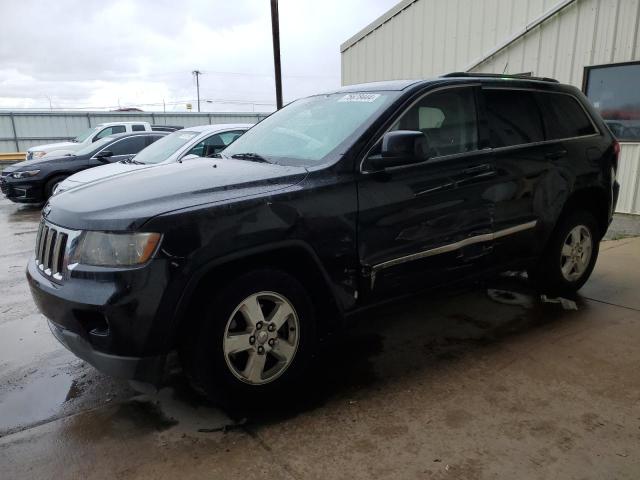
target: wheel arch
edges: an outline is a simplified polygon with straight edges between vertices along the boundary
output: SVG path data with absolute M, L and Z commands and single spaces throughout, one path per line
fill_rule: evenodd
M 43 197 L 47 197 L 47 188 L 50 182 L 55 179 L 59 177 L 63 180 L 74 174 L 69 172 L 61 171 L 56 171 L 54 170 L 45 177 L 42 182 L 42 193 Z
M 554 229 L 557 227 L 561 219 L 568 214 L 577 210 L 585 210 L 591 213 L 595 218 L 600 228 L 598 232 L 601 238 L 606 232 L 609 226 L 610 206 L 611 200 L 603 187 L 595 186 L 590 186 L 574 191 L 567 200 L 556 222 Z
M 180 336 L 192 323 L 197 317 L 196 313 L 199 306 L 216 286 L 228 281 L 232 277 L 255 269 L 270 268 L 281 270 L 294 276 L 305 286 L 318 312 L 318 319 L 329 319 L 329 321 L 318 321 L 318 333 L 322 336 L 338 325 L 343 320 L 343 313 L 339 306 L 338 298 L 333 289 L 331 280 L 315 251 L 303 241 L 288 241 L 238 252 L 208 262 L 191 275 L 175 310 L 172 340 L 176 342 Z

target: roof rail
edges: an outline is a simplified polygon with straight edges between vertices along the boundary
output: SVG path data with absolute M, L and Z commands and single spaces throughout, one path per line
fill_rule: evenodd
M 548 82 L 559 83 L 559 81 L 555 79 L 546 77 L 537 77 L 526 73 L 520 74 L 503 74 L 481 73 L 459 72 L 446 73 L 448 74 L 441 75 L 441 78 L 460 77 L 485 78 L 491 78 L 518 79 L 525 79 Z

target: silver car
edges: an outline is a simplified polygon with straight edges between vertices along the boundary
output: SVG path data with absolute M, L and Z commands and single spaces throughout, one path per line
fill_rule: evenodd
M 69 177 L 57 185 L 52 195 L 102 179 L 126 174 L 132 171 L 193 159 L 210 157 L 220 152 L 253 126 L 252 124 L 219 124 L 190 127 L 172 133 L 150 145 L 131 158 L 119 162 L 85 170 Z

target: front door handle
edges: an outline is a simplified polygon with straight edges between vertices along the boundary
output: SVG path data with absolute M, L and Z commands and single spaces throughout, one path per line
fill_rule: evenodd
M 544 157 L 550 160 L 557 160 L 566 156 L 568 151 L 564 149 L 556 151 L 547 153 Z

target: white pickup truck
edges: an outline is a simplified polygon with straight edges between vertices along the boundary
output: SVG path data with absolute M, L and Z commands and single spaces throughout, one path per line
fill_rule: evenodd
M 140 122 L 118 122 L 102 123 L 88 129 L 74 138 L 72 141 L 55 143 L 35 146 L 28 149 L 26 155 L 26 160 L 41 158 L 45 156 L 61 156 L 70 154 L 106 136 L 114 134 L 136 131 L 149 131 L 153 130 L 152 126 L 147 122 Z

